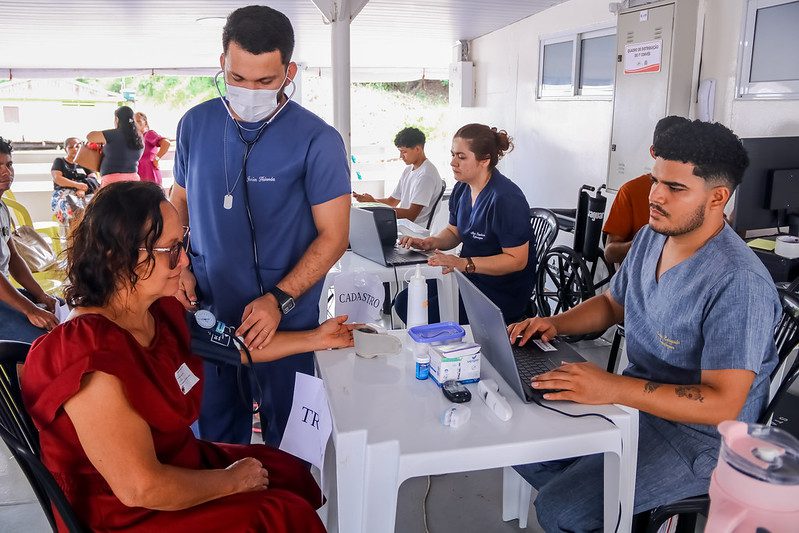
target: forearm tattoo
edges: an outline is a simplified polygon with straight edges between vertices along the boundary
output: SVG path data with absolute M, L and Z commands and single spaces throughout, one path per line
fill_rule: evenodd
M 647 393 L 654 393 L 658 388 L 662 386 L 662 384 L 660 383 L 652 382 L 650 381 L 645 383 L 644 388 L 644 392 Z
M 685 385 L 683 386 L 675 386 L 675 392 L 678 397 L 682 397 L 686 398 L 690 400 L 696 400 L 703 403 L 704 398 L 701 393 L 700 387 L 694 386 Z

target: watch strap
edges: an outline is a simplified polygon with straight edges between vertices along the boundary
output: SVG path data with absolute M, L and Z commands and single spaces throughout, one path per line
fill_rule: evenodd
M 474 273 L 476 270 L 476 266 L 471 257 L 467 257 L 466 259 L 467 261 L 467 265 L 465 271 L 467 273 Z
M 295 303 L 293 297 L 287 293 L 276 286 L 268 292 L 276 297 L 280 311 L 284 314 L 288 312 L 293 308 Z M 290 309 L 285 309 L 286 305 L 290 305 Z

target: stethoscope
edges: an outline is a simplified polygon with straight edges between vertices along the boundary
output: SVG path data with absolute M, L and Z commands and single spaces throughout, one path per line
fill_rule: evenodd
M 242 168 L 239 178 L 243 175 L 244 182 L 243 187 L 245 211 L 246 212 L 251 235 L 251 241 L 255 267 L 256 278 L 260 296 L 265 294 L 263 281 L 261 273 L 254 220 L 250 207 L 249 196 L 247 167 L 249 156 L 267 128 L 286 107 L 296 90 L 293 80 L 289 80 L 294 88 L 291 94 L 286 96 L 285 102 L 280 105 L 266 122 L 257 128 L 250 129 L 244 127 L 234 119 L 231 108 L 222 95 L 218 85 L 218 76 L 224 72 L 220 69 L 214 77 L 214 84 L 221 100 L 235 126 L 238 136 L 245 147 L 242 163 Z M 248 141 L 245 137 L 243 131 L 257 132 L 254 138 Z M 226 155 L 223 164 L 227 170 L 227 160 Z M 233 192 L 228 190 L 229 195 Z

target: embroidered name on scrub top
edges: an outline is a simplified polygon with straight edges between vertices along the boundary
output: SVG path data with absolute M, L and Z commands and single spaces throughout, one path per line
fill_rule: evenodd
M 247 176 L 247 182 L 250 183 L 277 182 L 277 178 L 273 176 Z
M 677 345 L 681 344 L 679 340 L 671 339 L 661 333 L 657 333 L 658 338 L 661 345 L 673 351 Z

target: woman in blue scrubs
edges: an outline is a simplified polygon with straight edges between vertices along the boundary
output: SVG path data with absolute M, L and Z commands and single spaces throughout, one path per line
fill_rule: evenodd
M 464 272 L 473 283 L 500 308 L 507 323 L 511 323 L 524 316 L 533 290 L 535 267 L 535 245 L 527 200 L 520 188 L 496 169 L 497 163 L 513 146 L 507 132 L 481 124 L 469 124 L 459 129 L 453 138 L 451 167 L 457 181 L 449 201 L 449 225 L 436 235 L 424 239 L 404 237 L 400 243 L 406 247 L 436 252 L 427 262 L 432 266 L 441 266 L 445 274 L 457 270 Z M 430 322 L 438 321 L 435 284 L 429 284 Z M 406 295 L 402 292 L 395 303 L 401 318 L 406 308 Z M 462 248 L 459 255 L 445 253 L 441 250 L 451 250 L 460 244 Z M 465 322 L 465 313 L 461 304 L 460 308 L 461 322 Z

